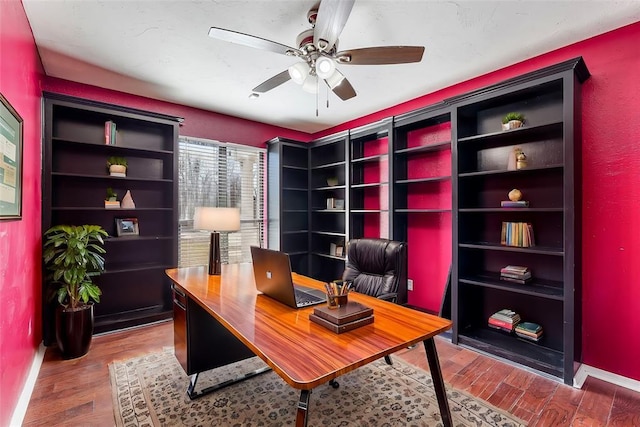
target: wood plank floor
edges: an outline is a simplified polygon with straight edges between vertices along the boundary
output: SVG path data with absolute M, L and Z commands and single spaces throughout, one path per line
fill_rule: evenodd
M 487 401 L 521 418 L 531 426 L 640 426 L 640 394 L 590 377 L 581 391 L 454 345 L 444 339 L 437 338 L 436 343 L 444 379 L 451 385 Z M 109 363 L 160 351 L 164 347 L 173 345 L 173 325 L 170 321 L 144 327 L 94 337 L 90 352 L 82 358 L 66 361 L 61 359 L 58 351 L 54 348 L 48 349 L 22 426 L 114 426 L 113 410 L 108 367 Z M 396 353 L 393 357 L 400 357 L 428 371 L 423 345 Z

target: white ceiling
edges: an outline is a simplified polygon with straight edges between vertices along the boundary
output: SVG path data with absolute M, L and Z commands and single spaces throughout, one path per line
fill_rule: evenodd
M 126 0 L 22 0 L 47 75 L 213 111 L 311 133 L 354 119 L 549 51 L 640 20 L 640 1 L 574 0 L 525 1 L 357 0 L 340 38 L 339 50 L 374 46 L 405 45 L 426 46 L 425 54 L 421 63 L 396 65 L 338 65 L 357 92 L 357 96 L 344 102 L 332 93 L 327 94 L 322 88 L 319 97 L 319 114 L 316 118 L 316 96 L 303 91 L 292 80 L 252 100 L 248 98 L 252 88 L 286 69 L 299 59 L 209 38 L 207 32 L 212 25 L 257 36 L 296 48 L 296 35 L 310 27 L 305 15 L 316 0 L 263 1 L 229 0 L 172 1 Z

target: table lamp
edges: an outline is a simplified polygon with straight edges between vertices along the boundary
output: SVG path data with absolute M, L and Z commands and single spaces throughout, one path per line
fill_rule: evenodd
M 194 217 L 194 229 L 211 231 L 211 238 L 209 258 L 209 275 L 221 275 L 220 256 L 220 231 L 236 231 L 240 230 L 240 210 L 236 208 L 206 207 L 196 207 Z

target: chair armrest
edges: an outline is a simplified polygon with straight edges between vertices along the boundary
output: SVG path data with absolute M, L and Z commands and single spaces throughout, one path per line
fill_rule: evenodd
M 393 302 L 395 303 L 397 299 L 397 293 L 387 293 L 377 296 L 378 299 L 380 299 Z

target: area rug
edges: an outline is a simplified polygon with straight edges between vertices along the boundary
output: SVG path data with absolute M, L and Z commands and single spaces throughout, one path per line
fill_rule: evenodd
M 296 407 L 300 392 L 287 384 L 274 372 L 265 373 L 191 401 L 186 394 L 189 379 L 174 356 L 172 348 L 166 348 L 163 352 L 109 364 L 116 425 L 120 427 L 139 426 L 226 426 L 234 427 L 279 426 L 295 425 Z M 308 426 L 442 426 L 437 402 L 430 374 L 395 357 L 391 367 L 382 359 L 339 377 L 339 388 L 334 389 L 328 383 L 317 387 L 311 392 Z M 488 426 L 523 426 L 522 421 L 482 401 L 447 386 L 448 399 L 455 426 L 483 427 Z M 253 358 L 229 366 L 202 373 L 198 380 L 198 390 L 265 365 L 259 358 Z

